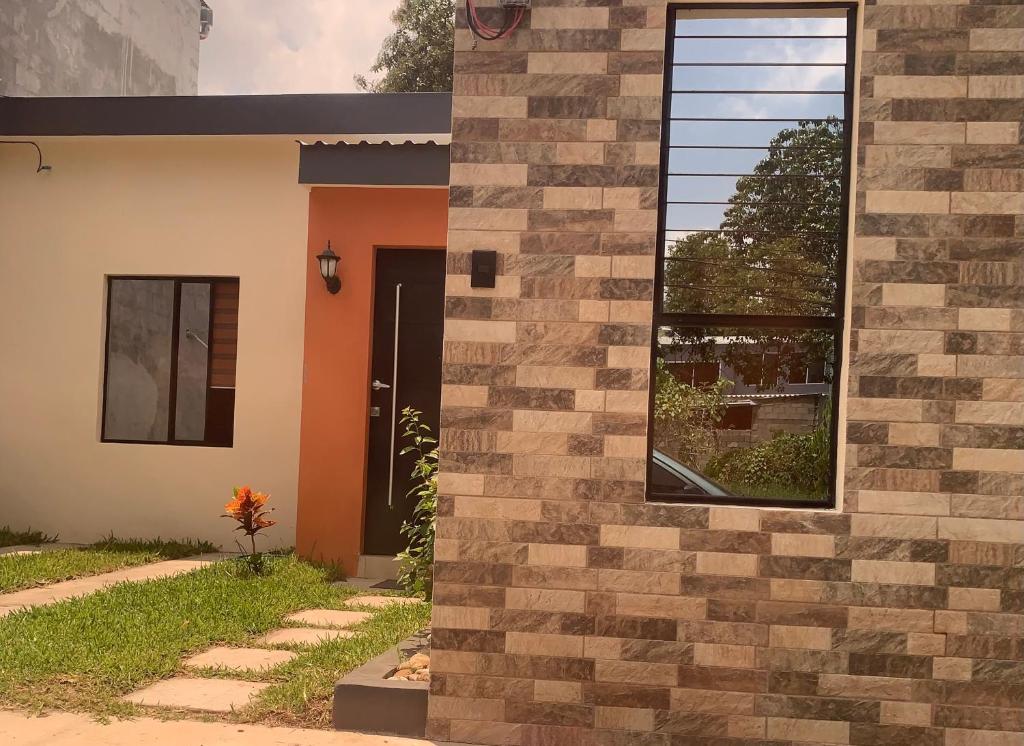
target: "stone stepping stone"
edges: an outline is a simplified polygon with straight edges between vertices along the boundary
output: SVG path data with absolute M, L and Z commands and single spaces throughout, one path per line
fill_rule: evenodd
M 297 654 L 293 652 L 255 648 L 214 647 L 206 651 L 188 658 L 183 663 L 184 667 L 197 669 L 206 668 L 230 669 L 240 671 L 255 672 L 264 671 L 292 660 Z
M 316 628 L 310 627 L 298 627 L 275 630 L 258 639 L 257 643 L 265 645 L 286 645 L 309 646 L 316 645 L 326 641 L 352 637 L 355 633 L 345 630 Z
M 285 619 L 291 623 L 307 625 L 315 627 L 347 627 L 369 619 L 372 615 L 366 612 L 324 609 L 311 609 L 288 615 Z
M 415 598 L 396 596 L 389 596 L 370 595 L 366 596 L 356 596 L 346 601 L 344 605 L 347 607 L 362 607 L 380 608 L 391 605 L 410 605 L 423 603 L 421 599 Z
M 228 713 L 247 706 L 251 698 L 271 684 L 222 679 L 210 679 L 177 677 L 171 679 L 163 680 L 128 695 L 124 699 L 129 702 L 146 706 L 154 706 L 212 712 Z

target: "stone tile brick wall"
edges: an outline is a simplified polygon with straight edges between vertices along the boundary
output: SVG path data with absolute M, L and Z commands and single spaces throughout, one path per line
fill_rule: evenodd
M 536 0 L 525 27 L 506 42 L 473 44 L 465 28 L 457 30 L 452 176 L 430 735 L 439 739 L 495 744 L 726 746 L 806 743 L 1021 746 L 1024 738 L 1024 149 L 1024 8 L 1018 3 L 897 0 L 863 7 L 856 234 L 850 248 L 853 280 L 843 506 L 836 512 L 645 504 L 643 483 L 656 220 L 665 0 Z M 470 289 L 468 252 L 476 247 L 498 250 L 500 275 L 494 290 Z

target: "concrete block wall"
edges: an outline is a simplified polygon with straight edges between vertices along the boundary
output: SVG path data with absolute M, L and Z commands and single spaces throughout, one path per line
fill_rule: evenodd
M 792 510 L 647 504 L 644 485 L 665 20 L 665 0 L 535 0 L 526 25 L 507 41 L 474 45 L 462 22 L 457 35 L 438 536 L 429 735 L 441 740 L 510 745 L 781 746 L 788 744 L 1024 745 L 1024 497 L 1024 144 L 1024 8 L 1020 4 L 892 1 L 862 7 L 855 233 L 850 245 L 851 303 L 846 399 L 841 406 L 845 490 L 838 510 Z M 476 247 L 499 251 L 499 278 L 493 291 L 470 288 L 468 252 Z

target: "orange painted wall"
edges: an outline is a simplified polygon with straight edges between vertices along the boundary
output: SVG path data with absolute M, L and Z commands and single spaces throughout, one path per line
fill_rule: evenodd
M 310 192 L 305 313 L 305 336 L 298 497 L 297 548 L 302 557 L 342 566 L 349 575 L 355 574 L 362 543 L 366 468 L 375 248 L 444 248 L 446 244 L 448 198 L 447 189 L 350 188 L 314 187 Z M 343 283 L 339 294 L 328 294 L 314 257 L 323 250 L 328 239 L 340 257 L 339 274 Z

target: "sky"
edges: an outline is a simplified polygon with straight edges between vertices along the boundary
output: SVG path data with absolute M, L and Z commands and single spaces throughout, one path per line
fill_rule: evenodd
M 353 74 L 368 74 L 384 37 L 394 29 L 389 17 L 399 0 L 208 0 L 214 12 L 214 25 L 209 37 L 200 43 L 199 93 L 203 95 L 234 94 L 313 93 L 356 92 Z

